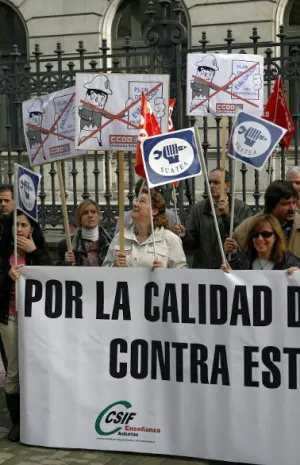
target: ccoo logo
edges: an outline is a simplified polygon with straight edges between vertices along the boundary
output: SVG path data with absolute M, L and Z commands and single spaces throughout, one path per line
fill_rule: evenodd
M 157 174 L 165 176 L 172 176 L 181 174 L 188 170 L 193 163 L 194 157 L 194 153 L 193 146 L 186 140 L 174 137 L 174 138 L 163 139 L 154 146 L 150 152 L 148 161 L 151 168 Z
M 35 187 L 31 177 L 26 174 L 22 174 L 19 179 L 19 191 L 20 199 L 27 211 L 31 211 L 34 209 L 36 201 Z
M 242 157 L 251 158 L 258 157 L 263 155 L 270 149 L 272 142 L 272 138 L 270 133 L 267 127 L 260 123 L 256 121 L 244 121 L 237 125 L 234 131 L 232 139 L 233 148 L 238 155 Z

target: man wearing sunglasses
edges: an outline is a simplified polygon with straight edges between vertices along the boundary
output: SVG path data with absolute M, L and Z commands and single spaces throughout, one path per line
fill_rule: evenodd
M 300 213 L 297 212 L 297 207 L 298 193 L 291 182 L 278 180 L 271 183 L 268 187 L 265 193 L 265 203 L 264 210 L 258 213 L 251 218 L 247 219 L 234 230 L 233 238 L 226 238 L 224 245 L 224 251 L 228 254 L 234 254 L 239 250 L 243 250 L 243 242 L 246 234 L 252 223 L 256 218 L 264 213 L 269 213 L 275 216 L 280 223 L 287 242 L 288 250 L 298 257 L 300 258 Z
M 182 224 L 174 226 L 174 231 L 178 236 L 182 238 L 182 243 L 186 253 L 190 253 L 194 252 L 192 268 L 213 269 L 219 269 L 222 263 L 222 259 L 218 244 L 217 235 L 211 210 L 209 198 L 196 203 L 192 206 L 185 228 Z M 221 169 L 214 169 L 208 174 L 210 188 L 215 205 L 219 228 L 223 242 L 229 234 L 231 213 L 230 208 L 230 176 L 229 172 L 225 171 L 225 198 L 221 198 L 221 180 L 223 173 Z M 236 198 L 234 212 L 234 227 L 237 227 L 243 220 L 251 215 L 251 209 L 243 202 Z

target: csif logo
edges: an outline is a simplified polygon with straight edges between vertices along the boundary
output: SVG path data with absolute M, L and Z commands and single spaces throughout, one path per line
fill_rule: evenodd
M 155 173 L 166 176 L 172 176 L 184 173 L 193 164 L 194 158 L 194 150 L 192 145 L 186 140 L 179 138 L 174 137 L 166 139 L 160 140 L 152 149 L 149 154 L 149 164 L 151 168 Z
M 132 405 L 129 401 L 121 400 L 108 405 L 105 409 L 101 411 L 97 418 L 95 422 L 95 429 L 98 434 L 102 436 L 109 436 L 114 434 L 118 432 L 122 429 L 123 425 L 127 425 L 136 417 L 136 412 L 131 412 Z

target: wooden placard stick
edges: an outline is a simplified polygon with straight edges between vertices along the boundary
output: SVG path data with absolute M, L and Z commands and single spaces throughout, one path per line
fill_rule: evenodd
M 72 245 L 70 232 L 69 227 L 69 223 L 67 209 L 66 198 L 66 194 L 62 174 L 61 161 L 59 160 L 56 161 L 56 166 L 58 177 L 59 188 L 61 200 L 64 227 L 66 242 L 68 251 L 72 250 Z
M 228 137 L 227 128 L 227 117 L 223 117 L 222 120 L 223 121 L 221 135 L 221 161 L 220 166 L 222 171 L 221 172 L 221 176 L 220 195 L 220 199 L 224 199 L 226 198 L 225 185 L 225 179 L 226 159 L 226 153 L 227 135 Z
M 120 252 L 124 253 L 125 249 L 124 226 L 125 228 L 124 221 L 124 205 L 125 201 L 124 192 L 124 151 L 120 151 L 122 152 L 119 152 L 119 240 Z

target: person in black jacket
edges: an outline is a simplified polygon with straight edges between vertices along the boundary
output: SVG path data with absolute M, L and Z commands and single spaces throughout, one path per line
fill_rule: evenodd
M 219 248 L 218 239 L 210 204 L 209 199 L 195 203 L 191 209 L 187 221 L 186 226 L 180 225 L 175 225 L 174 231 L 182 240 L 183 248 L 186 253 L 193 253 L 193 268 L 208 269 L 219 269 L 221 265 L 222 261 L 221 253 Z M 221 237 L 223 243 L 230 233 L 231 209 L 230 186 L 231 180 L 230 173 L 221 169 L 217 168 L 210 171 L 208 178 L 211 192 L 215 206 L 216 214 Z M 235 199 L 234 216 L 234 229 L 247 218 L 252 215 L 250 207 L 239 199 Z M 221 198 L 221 185 L 222 175 L 225 175 L 225 189 L 226 193 L 225 198 Z
M 226 272 L 233 270 L 288 270 L 289 274 L 300 269 L 300 259 L 287 250 L 285 237 L 279 222 L 276 217 L 271 214 L 264 214 L 258 217 L 253 222 L 245 237 L 243 247 L 244 252 L 239 252 L 235 255 L 230 263 L 222 264 L 221 269 Z
M 2 238 L 2 249 L 0 257 L 0 299 L 1 303 L 0 312 L 0 332 L 6 355 L 8 364 L 5 385 L 5 389 L 7 406 L 12 422 L 12 426 L 8 435 L 8 439 L 14 442 L 19 440 L 20 406 L 19 379 L 18 356 L 18 309 L 16 308 L 15 291 L 15 281 L 20 277 L 22 266 L 27 265 L 35 266 L 47 265 L 51 264 L 50 258 L 47 252 L 44 237 L 39 225 L 20 211 L 17 211 L 17 226 L 16 224 L 17 237 L 13 238 L 13 220 L 11 219 L 10 227 L 7 227 Z M 17 263 L 15 263 L 14 250 L 14 239 L 17 243 Z
M 1 252 L 2 237 L 6 228 L 6 224 L 13 212 L 15 203 L 14 198 L 13 185 L 9 184 L 1 184 L 0 187 L 0 255 Z M 6 373 L 7 369 L 7 359 L 0 334 L 0 353 L 4 368 Z M 0 304 L 1 306 L 1 301 Z

